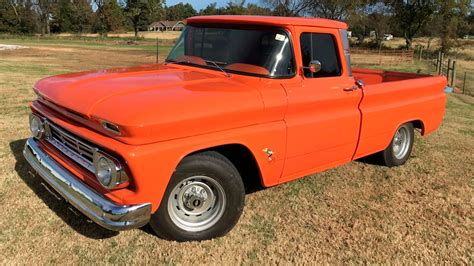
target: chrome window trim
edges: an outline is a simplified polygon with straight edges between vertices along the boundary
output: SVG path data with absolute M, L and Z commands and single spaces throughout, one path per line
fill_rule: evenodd
M 343 29 L 340 30 L 340 35 L 342 42 L 344 51 L 344 55 L 346 62 L 346 67 L 348 71 L 348 76 L 351 77 L 353 76 L 352 69 L 350 51 L 350 45 L 347 30 Z

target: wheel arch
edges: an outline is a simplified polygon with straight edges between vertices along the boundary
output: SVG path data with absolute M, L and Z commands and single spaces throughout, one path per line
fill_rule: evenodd
M 394 136 L 397 130 L 403 125 L 409 123 L 411 123 L 415 129 L 419 129 L 420 130 L 420 134 L 423 136 L 425 131 L 424 128 L 424 124 L 422 120 L 420 119 L 410 119 L 407 121 L 401 122 L 401 123 L 397 125 L 397 126 L 393 131 L 392 137 L 393 136 Z M 390 139 L 386 146 L 384 147 L 388 147 L 388 146 L 392 140 L 392 138 L 390 138 Z
M 207 151 L 214 151 L 219 153 L 226 157 L 237 169 L 241 177 L 245 187 L 246 193 L 250 193 L 258 190 L 263 187 L 263 179 L 261 170 L 255 157 L 251 150 L 245 145 L 236 143 L 230 144 L 225 144 L 206 148 L 194 151 L 189 153 L 183 157 L 183 159 L 189 156 L 199 153 Z
M 413 125 L 414 127 L 415 128 L 420 130 L 420 133 L 423 137 L 425 134 L 425 127 L 424 123 L 421 119 L 418 119 L 410 121 Z

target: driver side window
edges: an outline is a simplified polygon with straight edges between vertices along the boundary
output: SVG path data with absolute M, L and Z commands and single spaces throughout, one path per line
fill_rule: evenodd
M 311 73 L 309 69 L 304 69 L 304 76 L 308 78 L 334 77 L 342 75 L 341 64 L 339 58 L 335 39 L 331 34 L 313 33 L 302 33 L 300 38 L 303 66 L 308 66 L 311 60 L 315 60 L 319 61 L 322 67 L 320 71 L 316 73 Z

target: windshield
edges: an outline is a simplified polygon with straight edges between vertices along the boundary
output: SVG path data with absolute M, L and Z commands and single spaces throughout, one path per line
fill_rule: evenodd
M 228 73 L 234 73 L 270 77 L 290 77 L 295 74 L 294 59 L 293 54 L 288 35 L 283 29 L 269 27 L 227 26 L 193 25 L 187 25 L 168 57 L 166 62 L 172 62 L 214 69 Z

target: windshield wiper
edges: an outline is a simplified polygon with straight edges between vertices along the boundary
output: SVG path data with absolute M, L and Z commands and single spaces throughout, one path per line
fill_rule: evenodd
M 209 60 L 205 60 L 206 63 L 210 63 L 212 64 L 225 74 L 228 77 L 232 76 L 230 75 L 231 74 L 226 71 L 225 70 L 225 69 L 220 66 L 219 66 L 218 62 L 213 61 Z M 227 63 L 219 62 L 221 64 L 225 64 Z
M 170 59 L 166 59 L 165 62 L 165 64 L 172 63 L 178 63 L 176 64 L 183 63 L 192 63 L 187 60 L 178 60 Z
M 228 77 L 232 76 L 231 75 L 229 72 L 225 71 L 225 69 L 218 65 L 220 64 L 224 64 L 222 65 L 228 64 L 223 62 L 219 62 L 208 60 L 203 60 L 207 63 L 211 63 L 212 64 L 221 71 Z M 175 63 L 179 64 L 180 63 L 186 63 L 191 64 L 193 63 L 187 60 L 182 60 L 166 59 L 165 62 L 165 64 L 170 63 Z

